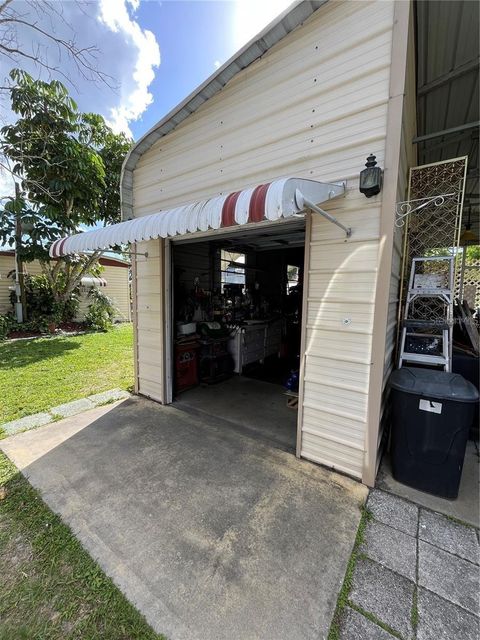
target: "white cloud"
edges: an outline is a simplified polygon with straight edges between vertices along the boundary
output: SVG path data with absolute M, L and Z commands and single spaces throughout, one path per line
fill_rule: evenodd
M 133 10 L 136 11 L 138 8 L 140 4 L 140 0 L 127 0 L 128 4 L 130 4 Z
M 129 133 L 129 123 L 138 119 L 152 102 L 154 98 L 148 89 L 155 76 L 155 68 L 160 65 L 160 50 L 154 34 L 150 31 L 142 29 L 138 23 L 130 16 L 125 0 L 101 0 L 99 20 L 113 32 L 120 35 L 126 45 L 134 49 L 136 56 L 133 70 L 129 78 L 120 68 L 121 78 L 121 97 L 120 104 L 111 108 L 107 119 L 114 130 Z M 138 6 L 140 0 L 127 0 L 134 11 Z
M 236 0 L 233 25 L 233 37 L 236 49 L 240 48 L 250 40 L 278 15 L 284 11 L 292 2 L 292 0 Z
M 1 166 L 0 167 L 0 204 L 4 204 L 4 199 L 13 195 L 15 191 L 14 181 L 11 173 Z
M 221 66 L 221 62 L 219 60 L 215 60 L 214 62 L 214 66 L 216 70 L 217 69 Z
M 11 67 L 20 67 L 35 77 L 49 81 L 54 78 L 64 83 L 82 111 L 100 113 L 116 131 L 122 130 L 130 135 L 130 125 L 141 116 L 153 100 L 149 87 L 154 78 L 156 69 L 160 63 L 160 53 L 159 46 L 153 33 L 141 28 L 135 13 L 140 0 L 101 0 L 101 2 L 58 2 L 53 5 L 55 10 L 49 13 L 37 11 L 34 4 L 24 3 L 23 11 L 26 18 L 34 20 L 39 27 L 67 41 L 74 39 L 78 48 L 94 47 L 94 62 L 100 71 L 113 79 L 114 89 L 99 81 L 95 82 L 83 76 L 75 64 L 65 52 L 37 33 L 34 38 L 27 28 L 19 27 L 17 37 L 21 49 L 34 57 L 39 49 L 47 59 L 50 66 L 59 71 L 50 73 L 30 59 L 21 58 L 15 61 L 0 55 L 0 84 L 5 84 Z M 0 96 L 0 125 L 14 121 L 16 116 L 10 111 L 8 96 Z

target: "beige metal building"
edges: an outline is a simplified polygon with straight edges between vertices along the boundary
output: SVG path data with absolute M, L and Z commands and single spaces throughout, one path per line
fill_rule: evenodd
M 123 260 L 111 257 L 103 257 L 99 259 L 103 270 L 99 279 L 88 277 L 84 278 L 80 288 L 79 309 L 75 320 L 83 321 L 90 302 L 88 296 L 89 288 L 101 285 L 101 291 L 113 301 L 116 310 L 115 321 L 120 322 L 131 321 L 130 285 L 129 278 L 129 263 Z M 10 296 L 14 284 L 15 272 L 15 259 L 13 251 L 1 251 L 0 256 L 0 314 L 4 314 L 12 311 Z M 41 267 L 38 261 L 25 264 L 25 271 L 32 275 L 37 275 L 42 273 Z
M 122 182 L 123 223 L 108 230 L 75 236 L 56 249 L 64 253 L 109 246 L 123 240 L 134 243 L 133 265 L 136 391 L 164 404 L 174 401 L 175 259 L 192 266 L 194 245 L 198 254 L 210 241 L 234 248 L 250 243 L 253 252 L 287 244 L 292 237 L 303 252 L 303 307 L 301 327 L 300 374 L 296 439 L 296 455 L 348 474 L 372 486 L 376 476 L 384 424 L 387 419 L 386 384 L 393 365 L 402 251 L 402 230 L 395 226 L 395 204 L 406 199 L 409 168 L 416 165 L 418 152 L 425 154 L 425 143 L 432 139 L 437 146 L 428 157 L 430 162 L 442 160 L 443 147 L 450 142 L 449 131 L 432 132 L 426 110 L 417 125 L 417 67 L 423 67 L 423 99 L 433 91 L 450 89 L 458 77 L 451 71 L 465 63 L 455 44 L 472 38 L 474 3 L 434 3 L 428 16 L 420 5 L 415 35 L 414 4 L 407 1 L 332 1 L 305 1 L 294 4 L 154 127 L 133 148 L 124 166 Z M 284 212 L 287 184 L 277 181 L 291 177 L 299 178 L 299 191 L 308 189 L 307 179 L 318 183 L 329 193 L 314 203 L 352 231 L 350 235 L 318 213 L 296 200 L 297 210 Z M 371 152 L 384 171 L 382 192 L 368 199 L 359 190 L 359 174 Z M 445 68 L 428 69 L 425 62 L 443 48 Z M 265 215 L 255 219 L 250 202 L 264 193 Z M 268 210 L 272 184 L 280 190 L 276 216 Z M 459 28 L 447 47 L 440 35 L 450 22 Z M 425 44 L 426 32 L 437 42 Z M 250 214 L 241 209 L 246 198 Z M 458 156 L 466 154 L 457 141 Z

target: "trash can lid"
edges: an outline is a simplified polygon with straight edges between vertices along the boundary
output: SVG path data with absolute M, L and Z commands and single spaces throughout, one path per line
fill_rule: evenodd
M 411 394 L 425 396 L 432 398 L 469 403 L 478 401 L 479 396 L 478 392 L 474 385 L 458 374 L 441 371 L 410 367 L 404 367 L 394 371 L 390 378 L 390 384 L 391 388 Z

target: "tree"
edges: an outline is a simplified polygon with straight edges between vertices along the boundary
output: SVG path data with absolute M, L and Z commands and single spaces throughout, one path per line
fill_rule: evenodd
M 63 18 L 63 8 L 61 2 L 45 0 L 0 0 L 0 58 L 17 65 L 28 61 L 51 76 L 59 76 L 74 85 L 72 78 L 66 75 L 59 65 L 52 61 L 48 54 L 49 47 L 55 48 L 59 58 L 64 54 L 72 62 L 77 76 L 91 81 L 104 83 L 111 87 L 113 86 L 113 78 L 99 69 L 96 62 L 100 51 L 96 46 L 80 47 L 76 41 L 74 28 Z M 56 34 L 54 24 L 62 26 L 64 31 L 71 33 L 71 37 L 62 37 Z M 45 23 L 52 27 L 44 27 Z M 26 40 L 22 42 L 22 34 Z
M 34 79 L 25 72 L 14 69 L 10 75 L 15 84 L 10 90 L 12 109 L 18 116 L 16 123 L 1 128 L 0 151 L 9 161 L 18 186 L 16 196 L 8 199 L 0 214 L 0 242 L 12 245 L 17 241 L 19 255 L 22 261 L 40 260 L 43 272 L 49 280 L 58 304 L 65 303 L 84 275 L 97 267 L 101 251 L 85 256 L 74 256 L 55 261 L 50 260 L 48 250 L 51 243 L 62 236 L 79 231 L 86 226 L 96 226 L 118 221 L 120 217 L 119 187 L 121 166 L 131 143 L 124 134 L 114 134 L 99 114 L 81 114 L 64 85 L 57 81 L 46 82 Z M 17 239 L 19 226 L 21 230 L 21 243 Z

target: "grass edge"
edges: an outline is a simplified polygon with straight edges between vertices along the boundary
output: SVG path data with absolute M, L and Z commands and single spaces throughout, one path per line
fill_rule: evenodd
M 335 611 L 332 620 L 327 638 L 329 640 L 339 640 L 340 636 L 340 620 L 345 607 L 349 605 L 349 597 L 352 587 L 352 582 L 353 574 L 359 555 L 358 551 L 364 540 L 365 532 L 367 525 L 373 518 L 372 514 L 364 504 L 361 508 L 361 516 L 356 535 L 352 551 L 347 566 L 343 582 L 337 600 Z

